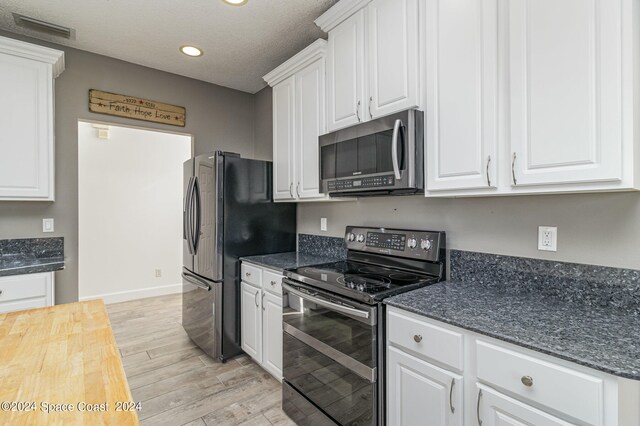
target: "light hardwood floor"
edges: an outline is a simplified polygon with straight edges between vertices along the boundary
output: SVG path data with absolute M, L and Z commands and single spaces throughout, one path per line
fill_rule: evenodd
M 141 401 L 142 409 L 139 416 L 142 425 L 164 426 L 243 425 L 287 426 L 295 424 L 281 411 L 281 384 L 245 355 L 231 360 L 224 364 L 214 361 L 192 343 L 181 326 L 181 295 L 170 295 L 108 305 L 107 309 L 134 400 Z

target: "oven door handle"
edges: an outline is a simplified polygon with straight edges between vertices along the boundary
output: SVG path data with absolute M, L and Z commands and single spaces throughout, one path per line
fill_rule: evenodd
M 292 294 L 306 300 L 327 308 L 333 311 L 365 319 L 369 319 L 370 313 L 368 312 L 338 304 L 328 301 L 324 299 L 301 292 L 284 283 L 283 282 L 282 287 Z

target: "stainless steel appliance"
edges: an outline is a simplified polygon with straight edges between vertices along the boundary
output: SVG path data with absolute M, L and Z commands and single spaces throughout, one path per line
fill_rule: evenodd
M 271 162 L 243 159 L 237 154 L 217 152 L 211 155 L 202 155 L 184 163 L 183 256 L 183 302 L 182 323 L 189 337 L 210 356 L 222 361 L 241 353 L 239 300 L 240 274 L 238 257 L 248 255 L 295 251 L 296 243 L 296 204 L 278 203 L 272 202 L 272 166 Z
M 321 191 L 334 197 L 389 195 L 424 193 L 423 153 L 424 137 L 423 112 L 411 109 L 320 136 L 320 167 Z
M 384 407 L 385 325 L 384 298 L 438 282 L 445 277 L 445 256 L 446 238 L 444 232 L 417 231 L 380 228 L 346 227 L 345 239 L 348 253 L 346 261 L 286 270 L 283 288 L 288 301 L 283 317 L 283 409 L 291 419 L 299 425 L 383 425 L 385 417 Z

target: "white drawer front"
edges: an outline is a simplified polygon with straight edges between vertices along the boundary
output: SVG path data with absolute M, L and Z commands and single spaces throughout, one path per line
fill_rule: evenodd
M 241 266 L 241 277 L 242 281 L 261 287 L 262 283 L 262 269 L 247 263 L 243 262 Z
M 424 319 L 415 318 L 412 314 L 390 309 L 388 313 L 388 338 L 390 342 L 417 354 L 460 371 L 463 371 L 463 335 L 434 324 Z
M 269 271 L 265 269 L 263 272 L 263 288 L 268 291 L 278 296 L 282 296 L 282 282 L 283 276 L 274 272 Z
M 527 400 L 532 401 L 592 425 L 601 425 L 603 421 L 603 400 L 604 384 L 602 379 L 517 352 L 490 344 L 481 340 L 477 340 L 477 375 L 479 380 L 502 389 Z
M 30 274 L 9 276 L 0 278 L 0 303 L 38 297 L 46 297 L 47 293 L 47 287 L 50 286 L 50 273 L 40 273 L 38 274 Z
M 47 307 L 49 305 L 46 298 L 42 297 L 43 298 L 25 299 L 16 301 L 8 302 L 4 302 L 0 303 L 0 313 L 5 313 L 30 309 Z

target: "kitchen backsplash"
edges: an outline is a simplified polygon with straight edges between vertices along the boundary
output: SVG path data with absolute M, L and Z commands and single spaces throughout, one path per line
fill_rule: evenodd
M 298 252 L 305 254 L 339 258 L 346 258 L 347 252 L 343 238 L 331 237 L 307 234 L 298 234 Z
M 590 306 L 613 307 L 628 312 L 640 315 L 640 270 L 635 270 L 583 264 L 552 261 L 537 259 L 455 250 L 450 250 L 450 280 L 477 284 L 503 291 L 507 294 L 522 294 L 536 292 L 542 296 L 565 301 L 582 303 Z
M 16 239 L 10 239 L 0 240 L 0 256 L 13 255 L 24 255 L 39 258 L 49 258 L 62 257 L 64 254 L 64 237 L 52 237 L 50 238 L 38 238 Z

